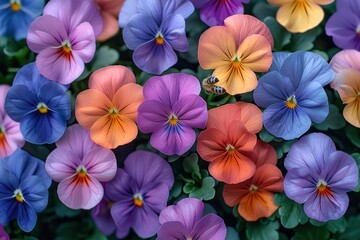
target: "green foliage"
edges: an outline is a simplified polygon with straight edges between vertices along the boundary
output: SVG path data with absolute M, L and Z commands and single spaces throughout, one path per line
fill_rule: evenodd
M 325 240 L 329 239 L 330 235 L 329 231 L 324 227 L 316 227 L 308 224 L 297 229 L 295 236 L 290 240 Z
M 274 46 L 273 51 L 282 51 L 285 45 L 289 44 L 290 42 L 291 35 L 290 33 L 286 31 L 286 29 L 279 24 L 273 17 L 267 17 L 264 19 L 264 23 L 267 25 L 271 32 L 273 36 L 277 36 L 274 39 Z
M 280 226 L 278 221 L 266 221 L 262 224 L 259 220 L 258 222 L 248 222 L 246 225 L 247 229 L 246 230 L 246 236 L 247 236 L 249 240 L 278 240 L 279 238 L 279 234 L 277 230 L 278 230 Z
M 359 153 L 355 153 L 351 155 L 355 160 L 357 164 L 359 171 L 359 178 L 357 187 L 353 190 L 356 192 L 359 192 L 360 190 L 360 155 Z
M 359 229 L 360 223 L 360 215 L 356 215 L 358 216 L 352 216 L 348 219 L 346 229 L 340 234 L 339 235 L 337 239 L 340 240 L 352 240 L 359 239 L 360 233 L 360 227 Z
M 346 122 L 339 110 L 337 106 L 333 104 L 329 104 L 329 114 L 325 120 L 322 123 L 318 124 L 314 124 L 313 126 L 317 129 L 322 131 L 326 131 L 330 129 L 335 130 L 341 129 L 341 128 L 345 127 L 346 123 Z

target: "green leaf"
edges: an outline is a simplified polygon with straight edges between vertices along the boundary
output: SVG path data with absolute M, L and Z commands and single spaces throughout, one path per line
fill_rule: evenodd
M 284 141 L 279 145 L 281 146 L 276 147 L 276 150 L 275 148 L 277 155 L 278 159 L 280 159 L 283 155 L 283 154 L 288 152 L 290 149 L 293 143 L 294 143 L 298 140 L 295 139 L 294 140 Z
M 303 226 L 298 229 L 295 234 L 295 236 L 290 240 L 328 240 L 330 236 L 330 234 L 328 230 L 324 227 L 317 227 L 310 225 L 306 225 L 308 226 Z
M 260 139 L 265 142 L 270 142 L 274 140 L 275 139 L 275 135 L 274 137 L 271 133 L 269 133 L 264 127 L 259 134 Z
M 263 224 L 259 222 L 249 222 L 246 224 L 247 228 L 246 231 L 246 235 L 248 239 L 255 240 L 275 240 L 279 239 L 279 234 L 277 230 L 279 227 L 279 222 L 277 221 L 269 221 L 266 225 Z
M 169 199 L 176 198 L 181 195 L 182 189 L 182 182 L 178 180 L 176 180 L 169 194 Z
M 214 187 L 216 182 L 215 182 L 214 178 L 210 177 L 206 177 L 201 180 L 201 187 L 196 189 L 189 194 L 189 197 L 192 197 L 201 199 L 206 201 L 209 200 L 213 199 L 215 196 L 215 192 L 216 194 Z
M 274 18 L 275 17 L 267 17 L 264 19 L 264 23 L 267 25 L 271 32 L 273 37 L 274 37 L 274 44 L 273 51 L 279 51 L 283 50 L 284 46 L 290 43 L 291 34 L 282 26 L 279 24 L 277 22 Z
M 107 237 L 96 228 L 94 234 L 85 240 L 107 240 Z
M 360 227 L 359 229 L 360 223 L 360 215 L 356 215 L 358 216 L 353 216 L 348 219 L 348 222 L 345 230 L 338 238 L 338 240 L 352 240 L 359 239 L 360 233 Z
M 238 233 L 235 228 L 231 227 L 227 227 L 227 232 L 225 240 L 240 240 L 239 234 Z
M 337 130 L 342 128 L 345 127 L 346 123 L 346 122 L 339 110 L 337 106 L 333 104 L 330 104 L 329 107 L 329 114 L 325 120 L 321 123 L 312 125 L 317 129 L 323 131 L 327 131 L 328 129 Z
M 314 46 L 313 42 L 314 42 L 318 34 L 318 29 L 316 28 L 313 29 L 308 31 L 304 33 L 301 33 L 293 34 L 291 38 L 291 51 L 306 50 L 311 50 Z
M 281 194 L 276 194 L 274 198 L 274 200 L 275 204 L 279 206 L 278 212 L 280 216 L 280 218 L 282 225 L 286 228 L 295 228 L 300 222 L 300 224 L 304 224 L 308 221 L 308 217 L 304 214 L 303 206 L 291 200 L 283 193 Z
M 81 212 L 80 210 L 74 210 L 67 207 L 63 204 L 59 202 L 57 202 L 57 204 L 55 206 L 55 212 L 58 217 L 62 218 L 67 217 L 71 218 L 72 217 L 78 216 Z
M 106 45 L 104 45 L 97 50 L 92 64 L 91 71 L 92 72 L 96 70 L 113 64 L 116 63 L 120 56 L 118 52 L 114 49 L 113 49 Z
M 195 183 L 187 182 L 183 187 L 183 191 L 186 195 L 187 194 L 191 193 L 196 190 L 196 188 L 194 184 Z
M 194 173 L 199 176 L 199 180 L 200 178 L 201 180 L 200 169 L 198 165 L 198 155 L 195 153 L 193 153 L 191 154 L 183 160 L 183 167 L 185 172 L 190 174 Z
M 354 192 L 359 192 L 360 190 L 360 154 L 358 153 L 354 153 L 350 155 L 355 159 L 355 160 L 357 164 L 359 171 L 359 177 L 357 186 L 354 190 Z
M 345 218 L 343 217 L 337 220 L 331 220 L 327 222 L 326 226 L 328 230 L 332 233 L 337 233 L 337 232 L 341 233 L 345 231 L 347 224 L 347 222 Z
M 326 223 L 327 222 L 322 222 L 312 219 L 311 218 L 309 222 L 314 226 L 319 227 L 320 227 L 324 226 Z
M 275 18 L 278 7 L 274 6 L 271 5 L 263 2 L 256 3 L 253 9 L 253 13 L 258 19 L 263 20 L 267 17 L 270 16 Z
M 359 129 L 354 127 L 350 125 L 347 125 L 345 128 L 345 133 L 347 137 L 356 147 L 360 148 L 360 133 Z

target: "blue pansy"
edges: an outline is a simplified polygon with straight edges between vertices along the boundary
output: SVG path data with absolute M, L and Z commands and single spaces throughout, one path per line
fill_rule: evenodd
M 44 0 L 0 0 L 0 35 L 12 37 L 18 40 L 26 38 L 29 27 L 34 18 L 40 15 L 44 7 Z
M 48 80 L 39 73 L 35 63 L 31 63 L 24 66 L 16 75 L 13 84 L 8 93 L 5 100 L 5 110 L 10 117 L 15 121 L 20 122 L 20 129 L 26 141 L 36 144 L 54 143 L 63 135 L 67 126 L 67 121 L 70 117 L 71 113 L 70 97 L 66 94 L 66 87 L 55 82 Z
M 0 225 L 7 225 L 12 219 L 17 219 L 20 228 L 26 232 L 30 232 L 35 226 L 37 219 L 37 212 L 43 211 L 46 207 L 48 203 L 48 189 L 51 184 L 51 179 L 45 171 L 44 163 L 40 160 L 31 156 L 26 152 L 20 149 L 18 149 L 14 154 L 0 160 Z
M 325 120 L 329 111 L 328 100 L 323 86 L 331 82 L 334 76 L 333 72 L 328 63 L 319 55 L 311 52 L 300 51 L 292 54 L 286 53 L 278 53 L 273 56 L 274 60 L 269 72 L 259 79 L 259 83 L 254 92 L 254 100 L 257 105 L 264 108 L 263 117 L 264 127 L 272 134 L 278 137 L 288 140 L 300 137 L 303 134 L 310 128 L 312 122 L 320 123 Z

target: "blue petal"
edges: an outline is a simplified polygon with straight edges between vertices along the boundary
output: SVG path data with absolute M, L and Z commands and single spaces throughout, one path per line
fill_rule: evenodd
M 9 199 L 14 195 L 14 191 L 18 188 L 19 184 L 19 179 L 13 172 L 9 171 L 11 169 L 7 168 L 6 167 L 6 171 L 2 172 L 2 174 L 0 178 L 0 200 L 4 200 Z
M 18 208 L 18 204 L 19 204 L 13 197 L 12 199 L 0 200 L 0 224 L 3 225 L 7 225 L 9 222 L 17 217 Z
M 312 82 L 307 84 L 303 84 L 295 91 L 295 96 L 298 96 L 297 100 L 297 104 L 300 106 L 303 111 L 307 113 L 311 120 L 317 123 L 320 123 L 325 120 L 329 112 L 328 98 L 325 91 L 319 82 Z
M 21 0 L 22 8 L 23 11 L 34 18 L 40 15 L 41 15 L 42 12 L 44 7 L 44 0 Z
M 259 79 L 258 85 L 254 92 L 254 100 L 257 105 L 265 108 L 272 104 L 286 101 L 288 97 L 294 94 L 295 90 L 292 86 L 291 81 L 287 77 L 282 75 L 278 72 L 273 71 L 273 72 L 268 73 L 263 76 Z
M 166 0 L 160 0 L 161 6 L 163 6 L 163 19 L 172 14 L 179 14 L 181 15 L 183 19 L 185 19 L 191 15 L 194 11 L 194 6 L 191 1 L 187 0 L 174 0 L 170 1 Z
M 27 204 L 28 204 L 37 212 L 39 212 L 45 209 L 48 203 L 48 190 L 46 185 L 44 184 L 42 179 L 38 176 L 30 176 L 26 178 L 24 178 L 19 187 L 21 190 L 23 194 L 25 200 Z
M 264 110 L 263 115 L 263 120 L 264 126 L 269 132 L 275 136 L 280 137 L 286 140 L 294 139 L 299 137 L 303 134 L 310 128 L 311 124 L 311 120 L 307 113 L 302 110 L 299 106 L 294 109 L 290 109 L 286 107 L 284 102 L 271 105 Z
M 26 115 L 33 112 L 37 111 L 38 98 L 37 97 L 35 93 L 29 90 L 26 86 L 22 85 L 15 85 L 17 86 L 12 86 L 7 94 L 5 101 L 5 110 L 6 112 L 9 116 L 11 118 L 15 121 L 20 122 L 24 117 Z
M 294 87 L 296 89 L 300 83 L 311 82 L 319 82 L 323 87 L 332 81 L 334 77 L 333 71 L 328 63 L 319 55 L 314 53 L 302 51 L 297 52 L 292 54 L 287 58 L 285 60 L 281 68 L 281 73 L 287 76 L 291 80 Z
M 273 55 L 273 61 L 271 67 L 270 66 L 269 72 L 272 71 L 280 71 L 282 65 L 285 60 L 290 54 L 289 52 L 274 52 Z
M 17 219 L 19 227 L 25 232 L 29 232 L 32 231 L 36 224 L 37 220 L 37 215 L 35 209 L 25 203 L 21 203 L 23 204 L 18 204 L 18 210 Z
M 130 21 L 125 28 L 123 32 L 123 35 L 124 41 L 126 45 L 129 49 L 134 50 L 140 46 L 141 45 L 149 41 L 150 40 L 154 40 L 155 43 L 155 37 L 159 29 L 159 25 L 157 25 L 154 19 L 149 14 L 145 13 L 140 13 L 133 17 L 132 17 Z
M 184 19 L 181 15 L 177 14 L 175 15 L 169 15 L 163 22 L 160 27 L 160 31 L 161 31 L 165 38 L 175 50 L 179 51 L 184 52 L 188 50 L 188 44 L 186 36 L 185 27 L 185 21 Z
M 138 12 L 141 13 L 148 13 L 158 26 L 161 24 L 163 15 L 162 16 L 163 8 L 162 1 L 158 0 L 149 0 L 145 1 L 139 1 L 138 8 Z M 148 22 L 144 22 L 145 24 Z
M 33 19 L 33 18 L 24 12 L 23 11 L 15 12 L 11 11 L 9 7 L 0 11 L 0 26 L 4 26 L 0 28 L 0 34 L 3 35 L 9 36 L 15 38 L 16 40 L 20 40 L 26 38 L 29 27 Z

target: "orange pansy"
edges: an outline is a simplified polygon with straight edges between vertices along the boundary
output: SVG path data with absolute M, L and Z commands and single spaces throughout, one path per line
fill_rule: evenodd
M 106 148 L 112 149 L 130 142 L 136 138 L 138 130 L 135 122 L 137 115 L 137 108 L 143 101 L 142 86 L 135 84 L 135 77 L 129 69 L 123 66 L 111 66 L 95 71 L 91 76 L 89 82 L 89 89 L 82 92 L 77 96 L 76 103 L 76 117 L 80 125 L 85 128 L 90 130 L 90 137 L 96 143 Z
M 249 15 L 238 14 L 226 18 L 224 22 L 225 26 L 214 26 L 204 32 L 201 36 L 199 41 L 198 56 L 200 66 L 205 69 L 216 69 L 212 74 L 220 80 L 215 85 L 225 88 L 226 92 L 232 95 L 248 92 L 256 88 L 257 84 L 257 79 L 254 72 L 264 72 L 268 70 L 272 62 L 272 54 L 271 50 L 273 45 L 273 41 L 271 33 L 265 24 L 259 20 Z

